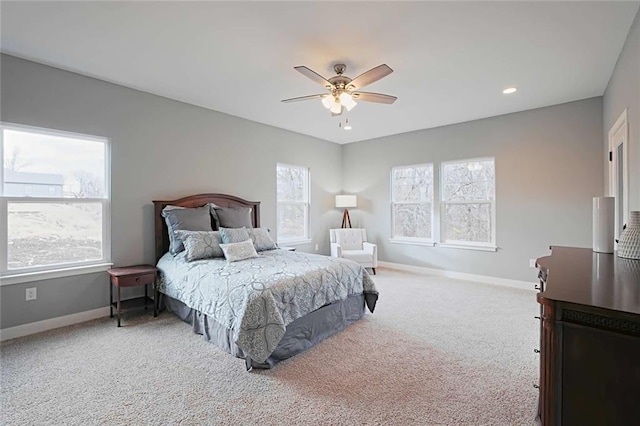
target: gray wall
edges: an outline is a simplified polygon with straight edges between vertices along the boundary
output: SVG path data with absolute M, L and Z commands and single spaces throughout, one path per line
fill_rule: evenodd
M 629 211 L 640 210 L 640 11 L 636 16 L 604 95 L 603 106 L 603 125 L 605 152 L 609 151 L 608 144 L 608 132 L 625 108 L 628 108 L 627 114 L 629 137 L 628 145 L 629 167 Z M 605 188 L 608 188 L 608 165 L 605 160 Z
M 336 144 L 145 93 L 6 55 L 1 55 L 1 121 L 108 137 L 111 141 L 112 169 L 112 260 L 118 266 L 154 262 L 153 210 L 152 199 L 171 199 L 202 192 L 222 192 L 261 202 L 261 225 L 276 229 L 276 193 L 275 170 L 277 161 L 310 167 L 312 176 L 311 203 L 312 242 L 297 249 L 312 252 L 318 243 L 320 253 L 329 254 L 328 228 L 340 222 L 340 213 L 332 207 L 333 195 L 341 189 L 342 146 Z M 74 277 L 0 287 L 0 327 L 4 328 L 108 306 L 107 272 Z M 25 287 L 38 287 L 38 300 L 25 302 Z
M 535 271 L 528 266 L 529 259 L 548 253 L 548 245 L 591 246 L 591 197 L 604 194 L 602 150 L 603 118 L 602 97 L 342 146 L 312 138 L 8 56 L 1 55 L 1 117 L 3 121 L 109 137 L 112 144 L 112 252 L 115 265 L 154 262 L 152 199 L 169 199 L 200 192 L 226 192 L 262 202 L 262 225 L 275 228 L 275 163 L 280 162 L 310 166 L 312 175 L 312 243 L 298 248 L 310 252 L 319 244 L 321 253 L 329 254 L 327 229 L 340 223 L 340 212 L 333 208 L 333 194 L 340 191 L 359 194 L 359 208 L 352 211 L 352 223 L 367 227 L 369 238 L 379 244 L 380 260 L 513 279 L 535 281 Z M 394 244 L 390 242 L 389 173 L 392 166 L 478 157 L 495 156 L 497 175 L 497 233 L 498 253 Z M 108 306 L 107 273 L 101 273 L 0 287 L 0 328 L 4 328 Z M 638 26 L 637 19 L 631 35 L 636 47 L 627 45 L 605 96 L 605 120 L 618 115 L 618 104 L 630 107 L 633 158 L 638 159 L 638 97 L 617 86 L 634 83 L 637 91 Z M 639 209 L 638 172 L 635 168 L 632 202 L 632 208 Z M 38 301 L 24 301 L 24 288 L 38 286 Z
M 550 245 L 591 246 L 591 214 L 592 196 L 603 196 L 602 129 L 602 97 L 432 129 L 419 131 L 346 145 L 343 151 L 343 185 L 345 192 L 359 194 L 359 207 L 355 215 L 359 224 L 367 228 L 368 237 L 378 244 L 379 258 L 385 261 L 439 269 L 535 282 L 536 273 L 529 265 L 529 259 L 548 254 Z M 434 167 L 443 161 L 476 157 L 495 157 L 496 165 L 497 252 L 488 252 L 390 243 L 390 169 L 395 166 L 434 162 Z

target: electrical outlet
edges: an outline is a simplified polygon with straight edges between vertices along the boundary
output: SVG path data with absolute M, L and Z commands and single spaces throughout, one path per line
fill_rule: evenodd
M 26 301 L 33 300 L 37 299 L 37 288 L 35 287 L 31 288 L 27 288 L 26 290 L 25 299 Z
M 318 251 L 319 250 L 319 246 L 317 243 L 315 246 L 315 251 Z
M 530 259 L 529 264 L 529 265 L 531 268 L 535 268 L 536 266 L 536 259 Z

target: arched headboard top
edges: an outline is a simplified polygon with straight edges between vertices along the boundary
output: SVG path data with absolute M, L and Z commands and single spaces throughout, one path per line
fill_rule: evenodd
M 155 251 L 156 263 L 169 249 L 169 240 L 168 229 L 165 220 L 162 216 L 162 210 L 168 205 L 190 208 L 199 207 L 212 203 L 222 207 L 252 207 L 251 215 L 253 227 L 260 227 L 260 202 L 248 201 L 232 195 L 224 194 L 197 194 L 174 200 L 162 201 L 153 201 L 154 205 L 155 241 Z

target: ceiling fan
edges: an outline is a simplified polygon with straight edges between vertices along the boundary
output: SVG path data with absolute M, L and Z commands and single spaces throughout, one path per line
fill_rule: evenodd
M 335 64 L 334 69 L 337 75 L 327 79 L 305 66 L 297 66 L 293 68 L 310 79 L 326 88 L 329 93 L 311 95 L 281 100 L 285 103 L 314 99 L 321 99 L 324 107 L 330 110 L 332 117 L 342 114 L 344 106 L 349 111 L 358 104 L 356 100 L 361 101 L 390 104 L 396 101 L 397 97 L 389 95 L 369 92 L 362 92 L 360 89 L 379 80 L 393 72 L 391 68 L 385 64 L 380 65 L 365 72 L 354 79 L 352 79 L 344 75 L 346 68 L 346 64 Z

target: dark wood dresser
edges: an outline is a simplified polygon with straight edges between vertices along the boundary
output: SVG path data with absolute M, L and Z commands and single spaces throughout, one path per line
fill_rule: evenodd
M 619 258 L 615 255 L 596 253 L 589 249 L 553 246 L 551 255 L 537 259 L 540 283 L 537 299 L 541 307 L 540 378 L 539 388 L 540 392 L 538 420 L 544 426 L 575 425 L 640 425 L 640 261 Z

